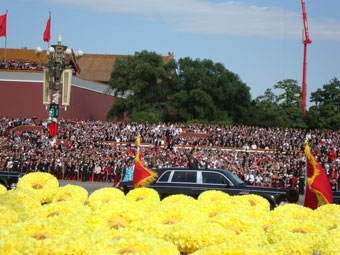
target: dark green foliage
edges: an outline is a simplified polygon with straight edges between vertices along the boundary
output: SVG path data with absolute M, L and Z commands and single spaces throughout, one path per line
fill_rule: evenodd
M 177 78 L 174 72 L 176 65 L 172 60 L 167 63 L 164 63 L 163 58 L 159 55 L 153 52 L 143 51 L 127 58 L 120 58 L 116 60 L 109 84 L 111 92 L 113 90 L 115 97 L 121 97 L 120 99 L 115 101 L 112 108 L 107 115 L 108 118 L 116 118 L 120 119 L 125 115 L 130 118 L 132 113 L 148 111 L 150 109 L 157 111 L 162 111 L 164 104 L 168 99 L 168 96 L 172 94 L 177 85 Z
M 340 130 L 340 83 L 337 78 L 333 78 L 329 84 L 323 85 L 323 89 L 319 89 L 315 92 L 311 93 L 311 101 L 316 104 L 310 108 L 307 114 L 306 119 L 308 126 L 315 128 L 336 130 Z
M 297 84 L 297 80 L 287 79 L 276 83 L 273 88 L 276 89 L 283 90 L 282 94 L 276 95 L 269 89 L 266 90 L 264 95 L 257 98 L 254 102 L 254 111 L 257 115 L 253 117 L 253 124 L 258 126 L 271 127 L 275 126 L 278 127 L 303 128 L 307 127 L 303 119 L 303 113 L 301 105 L 301 88 Z
M 127 58 L 121 58 L 116 61 L 109 85 L 115 96 L 122 97 L 115 101 L 114 105 L 107 115 L 108 118 L 116 118 L 121 119 L 125 116 L 131 118 L 140 112 L 143 113 L 157 112 L 157 116 L 161 121 L 180 122 L 185 122 L 193 120 L 212 122 L 231 123 L 240 124 L 247 121 L 250 102 L 250 98 L 249 88 L 241 81 L 237 75 L 225 69 L 223 65 L 219 63 L 214 63 L 210 60 L 193 60 L 189 58 L 180 59 L 177 66 L 173 60 L 165 64 L 161 56 L 152 52 L 143 51 Z M 126 91 L 130 91 L 127 95 Z
M 150 111 L 148 112 L 136 112 L 131 114 L 131 121 L 139 123 L 145 123 L 147 122 L 151 124 L 156 123 L 160 123 L 161 121 L 161 120 L 157 115 L 155 112 Z
M 305 117 L 303 114 L 301 97 L 302 97 L 301 89 L 296 80 L 288 79 L 277 82 L 273 87 L 278 94 L 273 93 L 272 89 L 267 89 L 263 95 L 251 101 L 250 88 L 240 80 L 239 76 L 226 69 L 223 64 L 205 60 L 186 58 L 179 59 L 177 64 L 174 60 L 164 63 L 163 57 L 153 52 L 143 51 L 126 58 L 120 58 L 116 60 L 109 84 L 110 90 L 114 92 L 116 99 L 111 109 L 107 114 L 107 119 L 129 119 L 133 121 L 145 123 L 169 122 L 233 125 L 253 125 L 265 127 L 277 127 L 323 129 L 340 130 L 340 81 L 335 78 L 315 92 L 311 93 L 311 102 L 315 104 L 308 109 Z

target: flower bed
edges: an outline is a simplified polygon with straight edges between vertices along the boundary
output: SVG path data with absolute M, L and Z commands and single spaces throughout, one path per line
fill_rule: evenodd
M 340 248 L 339 240 L 340 236 L 340 205 L 325 205 L 314 211 L 299 205 L 293 204 L 282 205 L 271 211 L 268 201 L 256 195 L 230 196 L 219 191 L 206 191 L 196 199 L 183 195 L 174 195 L 161 200 L 153 189 L 141 188 L 133 190 L 125 196 L 118 188 L 104 188 L 96 191 L 89 196 L 86 190 L 81 187 L 72 185 L 60 187 L 54 176 L 46 173 L 33 173 L 25 175 L 19 182 L 17 190 L 9 191 L 1 190 L 0 201 L 0 254 L 8 254 L 65 255 L 69 254 L 94 255 L 108 254 L 169 255 L 190 254 L 195 255 L 264 254 L 297 254 L 305 255 L 317 253 L 321 255 L 339 254 Z

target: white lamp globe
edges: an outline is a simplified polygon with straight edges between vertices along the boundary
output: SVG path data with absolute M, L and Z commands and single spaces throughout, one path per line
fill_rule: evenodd
M 64 53 L 68 56 L 71 55 L 72 51 L 70 48 L 67 48 Z
M 77 57 L 79 57 L 83 56 L 83 51 L 82 50 L 78 50 L 77 53 Z
M 49 50 L 50 54 L 52 54 L 56 51 L 55 50 L 53 47 L 49 47 L 48 52 Z
M 36 55 L 40 56 L 39 55 L 41 54 L 42 50 L 42 48 L 41 47 L 37 47 L 35 51 Z

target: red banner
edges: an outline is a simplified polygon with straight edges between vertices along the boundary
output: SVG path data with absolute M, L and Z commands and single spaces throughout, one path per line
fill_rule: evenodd
M 50 30 L 51 20 L 51 16 L 50 16 L 47 22 L 43 37 L 43 39 L 45 42 L 49 42 L 50 40 Z
M 7 14 L 3 14 L 5 15 L 0 16 L 0 37 L 4 36 L 5 38 L 7 35 Z
M 305 148 L 305 152 L 307 159 L 306 161 L 307 165 L 307 171 L 306 192 L 305 197 L 304 206 L 308 207 L 312 209 L 315 209 L 324 204 L 333 203 L 332 191 L 330 185 L 329 180 L 324 170 L 320 164 L 316 160 L 310 152 L 310 148 L 308 143 Z
M 136 188 L 143 187 L 155 181 L 158 176 L 157 173 L 156 173 L 144 166 L 143 162 L 141 160 L 140 152 L 138 147 L 137 152 L 135 159 L 135 164 L 133 176 L 133 187 Z M 141 144 L 140 143 L 140 139 L 138 134 L 137 139 L 137 145 Z
M 49 128 L 49 135 L 53 137 L 56 137 L 57 135 L 58 124 L 56 123 L 50 123 Z

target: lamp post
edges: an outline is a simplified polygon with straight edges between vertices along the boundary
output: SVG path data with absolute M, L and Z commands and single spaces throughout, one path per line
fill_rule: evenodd
M 59 112 L 59 108 L 63 107 L 66 111 L 68 106 L 70 105 L 70 98 L 71 88 L 72 72 L 69 63 L 69 59 L 73 52 L 70 48 L 61 44 L 62 40 L 62 35 L 58 35 L 57 40 L 57 44 L 50 46 L 47 52 L 48 58 L 48 63 L 44 70 L 43 102 L 43 103 L 49 111 L 49 116 L 48 120 L 49 124 L 49 134 L 56 142 L 57 136 L 58 122 Z M 75 55 L 79 59 L 84 53 L 79 49 Z M 35 51 L 38 57 L 42 51 L 41 47 L 37 47 Z M 59 106 L 60 96 L 61 95 L 60 90 L 62 90 L 62 106 Z

